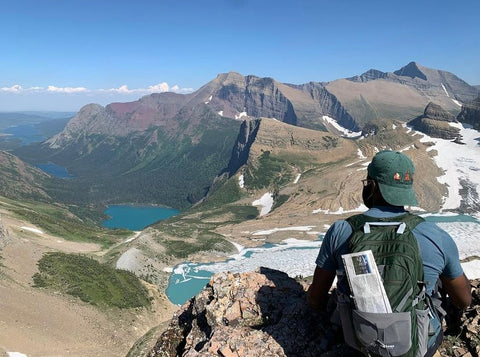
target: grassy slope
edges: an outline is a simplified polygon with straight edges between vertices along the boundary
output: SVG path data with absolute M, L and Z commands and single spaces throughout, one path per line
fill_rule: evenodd
M 14 200 L 0 197 L 0 206 L 11 212 L 19 218 L 23 219 L 35 225 L 47 233 L 72 241 L 98 243 L 105 248 L 128 236 L 131 232 L 127 230 L 110 230 L 100 227 L 93 221 L 82 219 L 75 215 L 65 206 L 43 202 L 24 200 Z
M 44 255 L 38 262 L 39 272 L 32 277 L 36 287 L 47 288 L 59 292 L 68 294 L 79 298 L 83 301 L 101 307 L 108 307 L 129 308 L 149 306 L 150 302 L 148 292 L 134 274 L 126 271 L 114 269 L 85 256 L 61 253 L 57 252 Z

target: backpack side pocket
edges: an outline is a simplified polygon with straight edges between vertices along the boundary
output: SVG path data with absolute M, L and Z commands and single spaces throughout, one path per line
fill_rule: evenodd
M 430 323 L 429 308 L 425 309 L 415 309 L 415 311 L 417 322 L 418 347 L 417 356 L 423 356 L 426 354 L 428 347 L 429 331 Z

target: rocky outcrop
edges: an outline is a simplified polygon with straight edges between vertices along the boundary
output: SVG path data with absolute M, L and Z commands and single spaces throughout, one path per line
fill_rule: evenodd
M 285 273 L 265 268 L 260 268 L 255 272 L 234 274 L 225 272 L 214 275 L 204 290 L 185 304 L 181 308 L 173 317 L 167 330 L 162 333 L 154 347 L 149 353 L 148 357 L 201 356 L 338 356 L 346 355 L 352 351 L 341 342 L 341 331 L 331 324 L 326 314 L 322 314 L 307 307 L 305 293 L 308 284 L 289 277 Z M 478 281 L 473 281 L 473 306 L 462 315 L 451 313 L 447 333 L 455 334 L 446 338 L 440 350 L 443 356 L 452 356 L 452 350 L 461 349 L 465 352 L 454 356 L 477 356 L 480 351 L 478 338 L 480 313 L 480 289 Z
M 261 267 L 257 272 L 238 274 L 220 273 L 213 276 L 208 286 L 198 295 L 183 306 L 174 316 L 169 327 L 161 336 L 149 356 L 313 356 L 320 356 L 332 347 L 334 332 L 328 322 L 322 321 L 321 315 L 307 307 L 305 297 L 305 286 L 281 272 Z
M 461 136 L 458 128 L 449 125 L 449 123 L 456 122 L 455 116 L 448 112 L 438 105 L 430 102 L 425 109 L 424 114 L 410 121 L 409 124 L 413 128 L 430 136 L 444 139 L 461 141 Z
M 456 117 L 459 122 L 468 124 L 473 126 L 476 130 L 480 130 L 480 97 L 477 97 L 476 99 L 469 103 L 463 105 L 460 114 Z
M 455 122 L 456 121 L 455 116 L 450 113 L 446 111 L 440 106 L 434 103 L 430 102 L 425 109 L 423 117 L 427 117 L 438 121 Z
M 335 95 L 328 91 L 321 83 L 311 82 L 300 87 L 304 93 L 305 92 L 312 98 L 315 103 L 318 103 L 319 108 L 318 112 L 313 115 L 297 109 L 297 112 L 307 118 L 317 118 L 321 115 L 325 115 L 335 119 L 343 127 L 352 131 L 359 131 L 359 126 L 357 122 L 345 108 Z M 315 128 L 314 120 L 311 120 L 311 125 L 305 127 Z

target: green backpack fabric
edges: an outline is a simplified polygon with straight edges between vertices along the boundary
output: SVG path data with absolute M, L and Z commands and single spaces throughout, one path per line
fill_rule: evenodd
M 425 287 L 423 283 L 423 264 L 418 243 L 412 232 L 413 228 L 424 219 L 415 215 L 408 213 L 392 218 L 375 218 L 360 214 L 351 217 L 346 221 L 352 226 L 353 232 L 349 240 L 349 253 L 371 250 L 374 256 L 387 295 L 392 309 L 392 313 L 375 313 L 363 312 L 356 310 L 352 303 L 352 297 L 347 284 L 347 292 L 340 303 L 341 307 L 340 312 L 346 342 L 367 355 L 372 356 L 424 356 L 427 350 L 429 319 L 429 310 L 425 298 Z

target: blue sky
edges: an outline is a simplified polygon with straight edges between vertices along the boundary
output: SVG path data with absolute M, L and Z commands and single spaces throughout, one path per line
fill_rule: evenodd
M 0 111 L 29 110 L 78 111 L 83 105 L 93 102 L 105 105 L 111 102 L 135 100 L 148 93 L 168 90 L 182 92 L 196 90 L 223 72 L 236 71 L 244 75 L 252 74 L 262 77 L 272 77 L 281 82 L 299 84 L 311 81 L 330 81 L 360 74 L 372 68 L 391 73 L 413 60 L 427 67 L 450 71 L 472 85 L 480 85 L 480 0 L 411 0 L 399 1 L 339 0 L 335 1 L 307 0 L 130 0 L 14 0 L 3 2 L 0 11 Z

